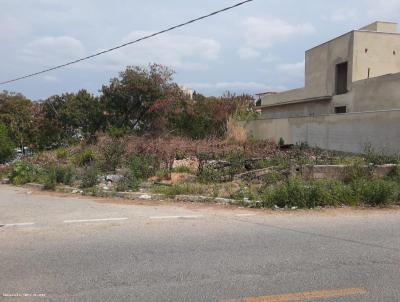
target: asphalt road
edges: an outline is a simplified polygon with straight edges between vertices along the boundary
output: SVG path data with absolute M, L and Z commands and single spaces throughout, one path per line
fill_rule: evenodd
M 0 301 L 242 301 L 251 302 L 314 301 L 389 301 L 400 301 L 400 211 L 392 210 L 361 211 L 337 210 L 314 213 L 307 212 L 279 213 L 213 206 L 174 204 L 132 204 L 101 202 L 96 199 L 47 195 L 0 185 Z

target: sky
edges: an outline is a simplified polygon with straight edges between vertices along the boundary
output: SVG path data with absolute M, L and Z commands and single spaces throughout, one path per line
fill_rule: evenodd
M 220 95 L 227 91 L 253 94 L 269 91 L 280 91 L 304 86 L 304 51 L 339 35 L 378 20 L 397 22 L 400 17 L 400 0 L 334 0 L 255 0 L 249 4 L 152 39 L 76 65 L 10 84 L 0 86 L 0 90 L 19 92 L 34 100 L 40 100 L 58 94 L 86 89 L 94 94 L 98 94 L 100 89 L 129 65 L 145 66 L 152 62 L 170 66 L 175 72 L 174 81 L 206 95 Z M 239 2 L 239 0 L 152 0 L 146 1 L 122 0 L 0 0 L 0 82 L 67 62 L 129 41 Z

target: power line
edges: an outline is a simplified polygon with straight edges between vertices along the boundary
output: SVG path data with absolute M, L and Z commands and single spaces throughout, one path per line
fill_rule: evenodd
M 9 80 L 0 83 L 2 85 L 18 81 L 24 79 L 32 77 L 45 73 L 71 65 L 99 56 L 136 43 L 143 41 L 176 29 L 196 22 L 210 17 L 227 11 L 238 7 L 253 1 L 255 0 L 247 0 L 238 3 L 234 5 L 227 7 L 211 13 L 197 18 L 166 29 L 160 31 L 140 38 L 136 40 L 122 44 L 117 46 L 94 54 L 72 61 L 40 71 L 22 76 Z

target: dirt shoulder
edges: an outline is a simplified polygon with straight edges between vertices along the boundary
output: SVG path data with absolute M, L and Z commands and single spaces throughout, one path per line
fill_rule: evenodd
M 256 215 L 281 216 L 329 216 L 333 217 L 338 216 L 361 216 L 374 215 L 397 214 L 400 216 L 400 206 L 393 206 L 381 208 L 371 208 L 357 207 L 353 208 L 349 207 L 337 208 L 306 209 L 288 210 L 256 209 L 248 208 L 235 205 L 226 205 L 210 203 L 192 202 L 179 202 L 173 199 L 159 200 L 152 200 L 148 201 L 142 200 L 134 200 L 118 198 L 109 198 L 88 196 L 84 196 L 76 194 L 62 193 L 30 189 L 8 185 L 0 185 L 0 190 L 2 188 L 14 190 L 18 191 L 23 194 L 27 194 L 47 196 L 59 198 L 74 199 L 85 201 L 93 201 L 97 203 L 104 204 L 148 206 L 150 207 L 159 206 L 167 206 L 180 207 L 190 209 L 205 209 L 219 211 L 246 211 Z

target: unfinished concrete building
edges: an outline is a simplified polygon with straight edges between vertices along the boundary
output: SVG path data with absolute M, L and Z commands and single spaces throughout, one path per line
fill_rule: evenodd
M 397 24 L 388 22 L 376 22 L 357 30 L 352 31 L 306 51 L 305 58 L 305 87 L 275 94 L 271 93 L 258 95 L 261 102 L 262 119 L 249 124 L 247 129 L 255 137 L 278 140 L 282 137 L 286 142 L 291 144 L 305 142 L 325 148 L 359 153 L 366 144 L 378 145 L 391 153 L 400 151 L 399 131 L 400 121 L 399 117 L 400 101 L 400 35 L 397 31 Z

